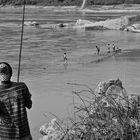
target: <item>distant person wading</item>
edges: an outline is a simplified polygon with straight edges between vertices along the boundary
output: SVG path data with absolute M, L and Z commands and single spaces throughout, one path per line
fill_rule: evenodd
M 114 44 L 113 43 L 113 48 L 112 46 L 113 52 L 116 52 L 116 48 Z
M 66 51 L 63 55 L 64 62 L 65 61 L 69 60 L 67 58 L 67 56 Z
M 96 47 L 97 52 L 98 56 L 100 53 L 100 49 L 97 45 Z
M 109 43 L 107 49 L 108 49 L 107 53 L 108 53 L 112 52 L 110 50 L 110 44 Z
M 12 75 L 12 70 L 11 66 L 7 63 L 5 62 L 1 62 L 0 65 L 0 140 L 32 140 L 29 127 L 27 115 L 26 108 L 30 109 L 32 106 L 31 95 L 25 83 L 21 82 L 17 83 L 10 80 Z

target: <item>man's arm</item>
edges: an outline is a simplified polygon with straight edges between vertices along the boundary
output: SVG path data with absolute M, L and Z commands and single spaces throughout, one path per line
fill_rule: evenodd
M 25 99 L 25 105 L 29 110 L 32 106 L 32 104 L 31 95 L 27 86 L 25 84 L 25 96 L 26 94 Z

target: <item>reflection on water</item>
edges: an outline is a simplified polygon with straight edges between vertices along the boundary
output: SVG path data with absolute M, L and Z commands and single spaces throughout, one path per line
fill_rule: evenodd
M 65 97 L 71 95 L 73 88 L 67 85 L 66 83 L 74 82 L 86 84 L 92 87 L 95 87 L 99 81 L 118 77 L 123 80 L 125 87 L 130 91 L 137 93 L 140 91 L 140 72 L 140 49 L 139 42 L 140 34 L 121 31 L 115 31 L 111 30 L 107 31 L 88 31 L 76 29 L 58 29 L 60 30 L 52 29 L 28 27 L 24 27 L 24 37 L 22 54 L 21 73 L 21 79 L 27 82 L 33 94 L 33 99 L 34 103 L 33 108 L 29 113 L 29 118 L 32 131 L 35 138 L 38 137 L 38 132 L 39 126 L 45 122 L 46 120 L 42 114 L 47 111 L 53 112 L 60 115 L 65 115 L 67 111 L 64 111 L 70 102 L 70 99 Z M 12 7 L 8 9 L 0 9 L 0 32 L 1 30 L 0 39 L 0 60 L 10 62 L 14 69 L 14 79 L 16 79 L 18 63 L 18 56 L 19 52 L 21 28 L 20 23 L 22 17 L 20 8 L 13 9 Z M 74 22 L 80 18 L 94 21 L 99 20 L 104 20 L 109 17 L 113 18 L 120 15 L 106 15 L 86 14 L 82 14 L 78 12 L 69 12 L 63 13 L 61 12 L 55 13 L 44 8 L 44 9 L 39 8 L 35 9 L 27 9 L 25 19 L 39 22 L 41 24 L 53 24 L 67 22 Z M 95 46 L 98 45 L 101 49 L 101 53 L 107 51 L 107 43 L 115 43 L 115 45 L 123 50 L 123 53 L 116 57 L 110 57 L 97 63 L 94 61 L 98 59 L 95 54 Z M 65 51 L 68 55 L 68 61 L 64 62 L 62 57 Z
M 64 61 L 63 66 L 64 64 L 64 69 L 67 70 L 68 66 L 68 62 L 66 61 Z

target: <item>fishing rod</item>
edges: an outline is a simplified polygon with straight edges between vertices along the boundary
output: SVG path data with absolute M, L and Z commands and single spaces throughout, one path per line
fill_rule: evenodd
M 22 24 L 21 37 L 20 48 L 19 57 L 18 70 L 17 82 L 19 82 L 20 73 L 21 59 L 22 48 L 23 40 L 24 26 L 25 12 L 25 0 L 23 2 L 23 11 L 22 15 L 23 13 L 22 20 Z

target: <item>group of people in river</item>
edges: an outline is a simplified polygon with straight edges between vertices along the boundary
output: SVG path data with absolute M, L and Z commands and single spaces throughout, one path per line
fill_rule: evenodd
M 108 43 L 107 48 L 107 54 L 114 53 L 118 53 L 122 51 L 120 48 L 115 46 L 115 44 L 112 44 L 112 47 L 110 43 L 109 45 Z M 64 52 L 63 57 L 64 62 L 67 63 L 68 59 L 67 54 L 68 53 Z M 98 55 L 102 54 L 100 53 L 101 51 L 100 47 L 96 45 L 96 49 L 97 55 Z M 111 49 L 112 48 L 112 51 Z
M 109 44 L 107 46 L 107 53 L 112 53 L 110 52 L 115 53 L 121 52 L 121 49 L 120 48 L 115 46 L 115 44 L 112 44 L 113 45 L 111 46 L 111 44 Z M 98 55 L 100 55 L 100 51 L 101 51 L 100 47 L 96 45 L 96 51 Z M 111 52 L 111 48 L 112 48 L 112 50 Z

